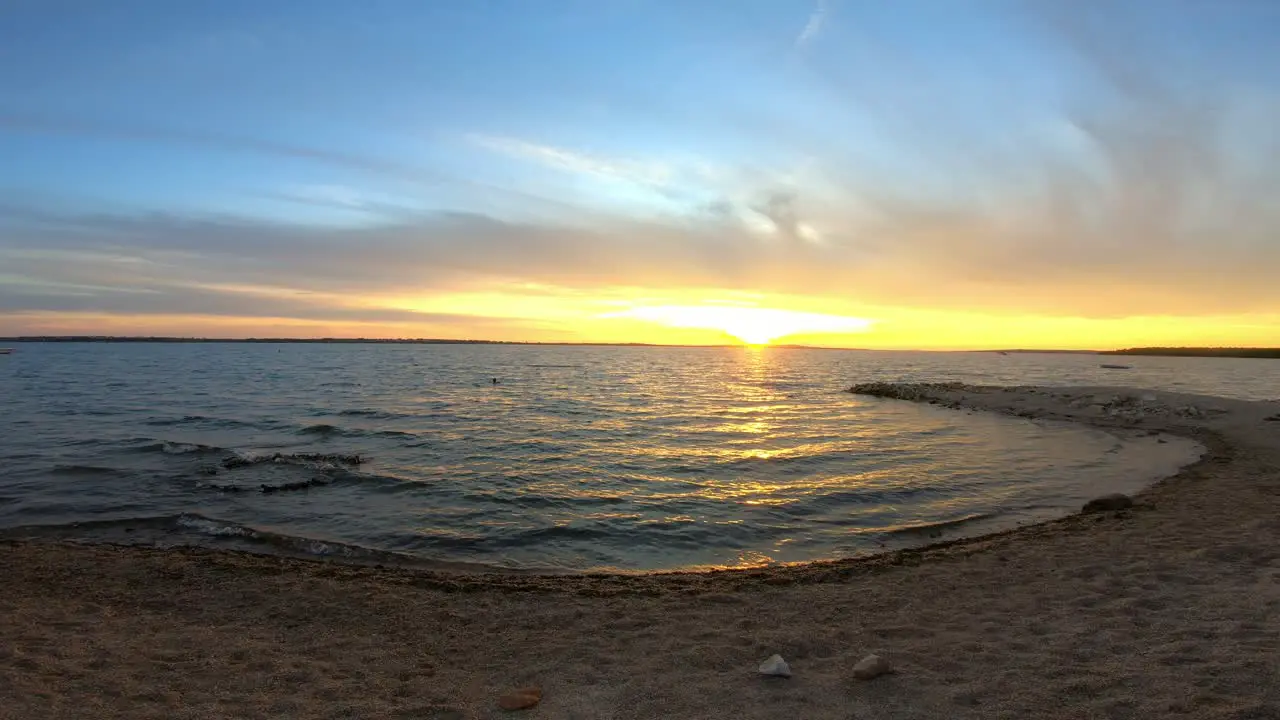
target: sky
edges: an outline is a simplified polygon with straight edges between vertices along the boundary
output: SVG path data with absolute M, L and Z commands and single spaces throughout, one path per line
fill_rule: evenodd
M 0 335 L 159 335 L 221 337 L 423 337 L 551 342 L 792 343 L 845 347 L 944 349 L 1280 345 L 1280 3 L 1259 0 L 537 0 L 442 3 L 413 0 L 0 0 Z

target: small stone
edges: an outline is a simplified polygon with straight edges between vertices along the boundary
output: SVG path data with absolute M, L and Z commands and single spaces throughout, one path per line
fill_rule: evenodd
M 860 680 L 869 680 L 887 673 L 891 671 L 891 666 L 885 659 L 876 654 L 872 654 L 867 656 L 857 663 L 853 670 L 854 677 Z
M 1133 500 L 1128 496 L 1120 493 L 1116 493 L 1089 500 L 1082 508 L 1082 513 L 1091 513 L 1124 510 L 1133 506 Z
M 759 666 L 758 671 L 762 675 L 782 677 L 787 678 L 791 677 L 791 671 L 788 664 L 780 655 L 774 654 L 767 659 Z
M 542 697 L 542 690 L 537 687 L 526 687 L 515 690 L 499 697 L 498 704 L 501 709 L 507 711 L 516 711 L 531 708 L 538 704 Z

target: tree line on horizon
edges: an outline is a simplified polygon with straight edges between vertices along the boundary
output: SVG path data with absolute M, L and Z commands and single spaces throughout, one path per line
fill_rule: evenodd
M 1105 351 L 1100 354 L 1119 355 L 1193 357 L 1271 358 L 1280 358 L 1280 348 L 1244 348 L 1222 347 L 1142 347 L 1109 351 Z

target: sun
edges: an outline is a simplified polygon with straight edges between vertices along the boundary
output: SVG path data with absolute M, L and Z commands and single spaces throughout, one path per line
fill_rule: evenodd
M 748 330 L 744 331 L 738 330 L 733 330 L 726 328 L 725 332 L 735 337 L 740 340 L 745 344 L 751 346 L 763 346 L 768 344 L 782 335 L 776 335 L 760 331 Z
M 746 323 L 740 324 L 729 322 L 714 328 L 720 330 L 740 340 L 745 344 L 751 346 L 764 346 L 779 338 L 794 334 L 799 331 L 766 324 L 750 324 Z
M 664 305 L 638 307 L 618 314 L 680 328 L 702 328 L 724 332 L 751 346 L 763 346 L 787 336 L 803 333 L 833 333 L 865 331 L 873 323 L 870 319 L 768 308 L 715 305 Z

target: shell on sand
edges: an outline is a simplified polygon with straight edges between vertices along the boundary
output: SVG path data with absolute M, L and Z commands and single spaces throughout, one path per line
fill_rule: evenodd
M 538 687 L 524 687 L 505 694 L 499 698 L 498 705 L 502 710 L 511 711 L 521 710 L 533 707 L 539 703 L 542 697 L 542 690 Z

